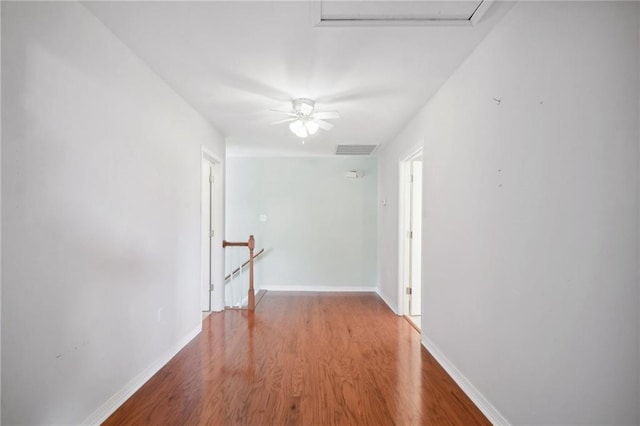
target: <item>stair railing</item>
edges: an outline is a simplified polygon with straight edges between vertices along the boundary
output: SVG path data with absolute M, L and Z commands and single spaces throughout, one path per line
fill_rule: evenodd
M 238 267 L 230 273 L 229 274 L 225 276 L 225 282 L 229 280 L 239 274 L 240 270 L 245 268 L 250 262 L 250 260 L 246 260 L 240 267 Z M 256 259 L 260 256 L 265 252 L 265 251 L 264 247 L 254 254 L 253 258 Z
M 249 250 L 249 278 L 248 301 L 247 306 L 249 310 L 255 310 L 255 301 L 254 278 L 254 256 L 255 240 L 253 235 L 250 235 L 248 242 L 231 242 L 224 240 L 222 244 L 223 248 L 230 247 L 241 247 L 246 246 Z M 239 269 L 239 273 L 242 274 L 242 265 Z M 229 277 L 232 277 L 236 271 L 233 271 Z

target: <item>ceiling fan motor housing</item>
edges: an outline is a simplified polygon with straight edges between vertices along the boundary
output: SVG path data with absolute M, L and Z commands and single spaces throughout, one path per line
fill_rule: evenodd
M 310 116 L 314 109 L 315 104 L 313 100 L 306 98 L 300 98 L 292 101 L 292 105 L 295 112 L 299 114 L 305 116 Z

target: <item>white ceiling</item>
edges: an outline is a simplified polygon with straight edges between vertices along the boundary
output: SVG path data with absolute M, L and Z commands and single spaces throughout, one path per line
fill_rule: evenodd
M 382 144 L 390 140 L 452 73 L 508 9 L 507 5 L 495 2 L 474 28 L 435 26 L 314 27 L 316 8 L 312 3 L 301 1 L 273 2 L 217 2 L 90 2 L 84 4 L 91 11 L 177 92 L 227 136 L 229 155 L 332 155 L 337 144 Z M 316 110 L 338 110 L 341 115 L 332 131 L 320 131 L 304 143 L 289 131 L 286 124 L 274 125 L 269 124 L 283 117 L 269 109 L 289 109 L 291 100 L 300 97 L 316 99 Z

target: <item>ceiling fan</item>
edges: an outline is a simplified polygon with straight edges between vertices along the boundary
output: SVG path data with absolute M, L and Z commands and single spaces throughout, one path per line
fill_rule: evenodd
M 319 129 L 330 130 L 335 126 L 324 120 L 336 119 L 340 117 L 337 111 L 314 112 L 315 103 L 312 99 L 300 98 L 292 101 L 292 111 L 285 111 L 272 109 L 272 111 L 285 114 L 289 117 L 272 123 L 272 124 L 289 123 L 290 130 L 297 136 L 301 138 L 305 138 L 316 133 Z

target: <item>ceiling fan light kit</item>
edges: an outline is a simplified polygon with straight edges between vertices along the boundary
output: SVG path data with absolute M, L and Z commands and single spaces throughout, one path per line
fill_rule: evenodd
M 316 133 L 319 129 L 319 125 L 315 122 L 303 119 L 297 119 L 290 123 L 289 126 L 290 130 L 297 136 L 301 138 L 305 138 Z
M 297 137 L 306 138 L 317 133 L 319 129 L 328 130 L 332 129 L 334 125 L 324 120 L 340 118 L 337 111 L 315 112 L 314 114 L 315 102 L 307 98 L 299 98 L 292 101 L 292 112 L 286 111 L 273 110 L 271 111 L 287 114 L 289 118 L 272 123 L 275 124 L 289 122 L 289 128 Z

